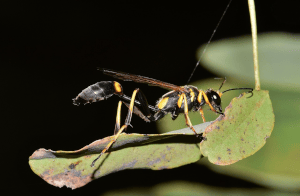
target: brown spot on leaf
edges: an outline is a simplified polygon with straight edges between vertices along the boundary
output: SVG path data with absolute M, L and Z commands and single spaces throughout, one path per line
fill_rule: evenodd
M 80 161 L 82 160 L 78 161 L 75 163 L 71 163 L 69 166 L 70 169 L 75 169 L 76 166 L 81 162 L 83 161 Z
M 226 108 L 227 111 L 229 109 L 232 108 L 232 103 L 230 103 Z
M 243 94 L 240 94 L 238 98 L 239 98 L 243 97 L 245 93 L 241 93 Z
M 225 118 L 224 115 L 220 115 L 215 121 L 208 126 L 206 128 L 203 134 L 204 138 L 206 134 L 216 129 L 219 129 L 220 131 L 220 127 L 218 127 L 214 124 L 218 124 L 216 123 L 224 119 Z
M 171 151 L 173 149 L 171 147 L 167 146 L 166 147 L 167 151 Z
M 169 168 L 165 166 L 160 166 L 162 167 L 158 168 L 158 170 L 169 169 Z
M 81 172 L 80 171 L 72 170 L 70 171 L 66 171 L 63 173 L 62 173 L 52 176 L 50 171 L 46 171 L 42 174 L 39 176 L 42 178 L 47 182 L 52 185 L 55 186 L 60 187 L 60 188 L 64 186 L 74 189 L 81 187 L 92 181 L 91 175 L 83 176 L 81 176 Z
M 227 148 L 227 150 L 229 153 L 227 154 L 231 155 L 231 149 Z
M 51 158 L 56 158 L 56 156 L 52 153 L 55 152 L 51 150 L 47 150 L 43 148 L 41 148 L 37 150 L 28 158 L 31 159 L 36 159 Z
M 148 165 L 151 166 L 156 165 L 156 164 L 161 162 L 161 160 L 162 159 L 158 158 L 157 159 L 149 161 Z

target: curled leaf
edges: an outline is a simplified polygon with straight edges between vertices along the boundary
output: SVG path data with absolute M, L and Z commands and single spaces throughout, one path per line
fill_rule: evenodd
M 218 165 L 229 165 L 256 153 L 266 143 L 266 139 L 270 136 L 274 126 L 275 119 L 271 102 L 269 96 L 268 91 L 264 91 L 254 91 L 252 97 L 248 99 L 249 94 L 245 95 L 245 93 L 239 97 L 232 100 L 230 104 L 225 110 L 225 116 L 220 116 L 211 124 L 206 128 L 203 134 L 204 139 L 200 145 L 202 154 L 208 157 L 209 161 Z
M 187 128 L 163 134 L 121 134 L 108 153 L 106 153 L 96 162 L 95 167 L 90 167 L 92 162 L 113 138 L 112 136 L 96 141 L 76 151 L 56 151 L 41 149 L 34 152 L 29 158 L 29 164 L 34 173 L 38 175 L 48 183 L 59 187 L 66 186 L 75 189 L 85 185 L 93 180 L 111 173 L 127 169 L 150 169 L 154 170 L 169 169 L 198 161 L 201 156 L 199 145 L 201 138 L 195 136 L 193 132 L 188 128 Z M 197 133 L 201 134 L 210 123 L 209 122 L 194 126 Z

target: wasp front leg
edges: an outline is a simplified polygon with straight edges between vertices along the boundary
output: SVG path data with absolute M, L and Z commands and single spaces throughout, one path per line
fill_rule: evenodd
M 198 98 L 198 102 L 201 104 L 202 102 L 203 94 L 205 94 L 202 90 L 198 91 L 200 92 Z M 199 110 L 201 116 L 203 120 L 203 122 L 206 122 L 204 115 L 204 113 L 202 108 L 201 105 Z
M 185 94 L 183 92 L 178 100 L 182 102 L 183 99 L 184 103 L 184 113 L 186 121 L 186 125 L 196 134 L 194 135 L 198 135 L 194 128 L 193 127 L 193 126 L 188 115 L 188 107 L 187 98 Z M 179 103 L 180 105 L 182 104 L 180 103 Z M 183 98 L 180 97 L 182 96 Z

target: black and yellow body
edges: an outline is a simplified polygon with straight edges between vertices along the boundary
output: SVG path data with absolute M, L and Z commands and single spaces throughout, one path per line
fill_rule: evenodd
M 158 120 L 165 116 L 165 114 L 170 113 L 173 120 L 177 118 L 180 113 L 185 113 L 184 96 L 183 94 L 185 94 L 186 99 L 187 103 L 187 110 L 190 111 L 200 111 L 205 104 L 208 104 L 211 108 L 211 110 L 216 111 L 219 113 L 223 112 L 222 111 L 221 104 L 220 93 L 217 92 L 211 89 L 209 89 L 205 92 L 202 90 L 198 90 L 197 87 L 193 86 L 184 86 L 183 88 L 187 90 L 187 92 L 185 92 L 171 91 L 164 95 L 163 95 L 161 99 L 157 102 L 156 107 L 159 111 L 154 115 L 156 121 L 157 120 Z M 203 117 L 203 121 L 205 122 L 205 120 Z
M 85 89 L 73 100 L 73 104 L 76 105 L 85 104 L 104 100 L 114 95 L 118 95 L 124 102 L 120 101 L 118 108 L 115 132 L 115 136 L 114 138 L 93 162 L 92 167 L 102 154 L 106 152 L 109 148 L 116 140 L 123 130 L 125 130 L 130 123 L 133 112 L 134 113 L 147 122 L 156 121 L 162 118 L 167 114 L 170 113 L 173 120 L 177 118 L 180 113 L 184 114 L 187 126 L 197 135 L 197 134 L 189 118 L 188 113 L 190 111 L 199 111 L 204 123 L 205 121 L 204 114 L 202 108 L 204 105 L 208 105 L 213 112 L 224 115 L 222 112 L 221 99 L 222 94 L 228 91 L 235 90 L 249 90 L 252 94 L 253 88 L 238 88 L 230 89 L 220 92 L 221 88 L 227 79 L 225 77 L 218 91 L 211 89 L 205 91 L 197 89 L 197 87 L 188 85 L 182 87 L 143 76 L 136 75 L 107 69 L 100 69 L 105 74 L 126 81 L 132 81 L 140 83 L 144 83 L 167 89 L 171 91 L 162 96 L 157 102 L 155 106 L 149 105 L 145 96 L 139 89 L 134 90 L 132 97 L 129 97 L 123 94 L 123 89 L 119 82 L 113 81 L 105 81 L 99 82 L 90 86 Z M 125 124 L 121 127 L 120 123 L 121 103 L 124 103 L 129 109 Z

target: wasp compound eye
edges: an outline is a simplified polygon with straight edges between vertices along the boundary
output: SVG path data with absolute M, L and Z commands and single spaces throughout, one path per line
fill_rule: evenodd
M 221 104 L 221 100 L 219 95 L 217 93 L 213 92 L 212 99 L 214 101 L 216 105 L 220 105 Z

